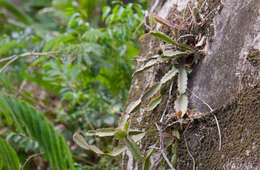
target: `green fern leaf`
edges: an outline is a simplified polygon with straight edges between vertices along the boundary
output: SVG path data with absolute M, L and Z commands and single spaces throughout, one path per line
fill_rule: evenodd
M 69 167 L 73 170 L 75 169 L 73 163 L 71 152 L 66 144 L 64 139 L 61 135 L 57 133 L 54 127 L 42 114 L 37 112 L 34 108 L 30 106 L 26 103 L 6 96 L 0 96 L 0 114 L 5 113 L 4 115 L 10 114 L 13 119 L 16 127 L 21 131 L 39 143 L 40 149 L 44 151 L 44 155 L 50 162 L 52 169 L 63 170 Z

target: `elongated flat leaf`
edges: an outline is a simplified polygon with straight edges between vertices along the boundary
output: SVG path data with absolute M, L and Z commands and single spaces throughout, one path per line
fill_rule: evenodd
M 134 142 L 138 142 L 139 141 L 144 137 L 146 133 L 144 132 L 139 134 L 133 135 L 130 137 L 132 138 Z
M 161 85 L 160 83 L 154 83 L 151 88 L 150 88 L 146 91 L 142 97 L 142 100 L 150 99 L 150 98 L 160 91 Z
M 129 128 L 128 135 L 137 135 L 143 133 L 144 133 L 144 132 L 140 130 L 130 129 Z
M 157 64 L 159 64 L 157 60 L 155 59 L 151 59 L 153 60 L 150 60 L 146 63 L 140 68 L 136 70 L 134 74 L 136 74 L 145 70 Z
M 19 164 L 19 159 L 15 151 L 10 144 L 8 144 L 5 140 L 0 137 L 0 167 L 2 169 L 1 167 L 4 167 L 4 169 L 18 170 L 20 169 Z
M 178 130 L 174 130 L 173 132 L 173 136 L 175 136 L 179 141 L 180 139 L 180 134 Z
M 188 105 L 188 98 L 187 96 L 183 94 L 183 95 L 180 96 L 176 99 L 174 108 L 175 108 L 176 113 L 180 111 L 181 111 L 182 115 L 181 114 L 182 118 L 187 111 Z
M 178 148 L 178 141 L 176 141 L 172 146 L 172 154 L 173 154 L 171 159 L 171 163 L 172 163 L 174 167 L 176 167 L 178 162 L 178 154 L 177 156 Z
M 149 150 L 148 150 L 143 162 L 142 166 L 142 170 L 150 170 L 151 164 L 150 157 L 152 154 L 154 150 L 155 149 L 151 149 Z
M 115 132 L 115 137 L 119 140 L 120 140 L 127 136 L 127 132 L 126 131 L 121 129 L 117 129 L 116 134 Z
M 163 51 L 163 56 L 167 57 L 171 57 L 182 56 L 188 55 L 188 53 L 187 52 L 172 50 L 167 50 Z
M 8 114 L 13 118 L 14 124 L 19 130 L 38 142 L 40 148 L 44 153 L 45 158 L 47 158 L 50 162 L 52 169 L 62 170 L 69 168 L 73 170 L 75 169 L 71 153 L 68 148 L 68 147 L 64 141 L 64 139 L 61 135 L 57 133 L 53 125 L 40 113 L 26 103 L 15 99 L 13 99 L 7 96 L 0 96 L 0 114 L 5 111 L 4 115 Z
M 178 158 L 177 154 L 173 154 L 171 160 L 172 165 L 175 167 L 176 167 L 178 162 Z
M 88 136 L 97 136 L 101 137 L 110 136 L 114 136 L 116 132 L 116 130 L 112 128 L 106 128 L 104 129 L 90 130 L 85 134 Z
M 138 160 L 140 162 L 142 161 L 143 157 L 139 148 L 137 144 L 129 137 L 125 137 L 124 140 L 128 149 L 129 149 L 137 161 Z
M 146 34 L 142 34 L 138 39 L 140 41 L 145 40 L 143 39 L 149 35 L 151 34 L 147 33 Z
M 188 80 L 187 72 L 185 68 L 183 67 L 182 66 L 179 70 L 178 79 L 178 90 L 180 94 L 184 94 L 186 92 Z
M 142 100 L 139 98 L 139 99 L 129 104 L 126 109 L 126 114 L 130 114 L 131 113 L 140 105 Z
M 167 82 L 173 78 L 178 72 L 178 68 L 177 70 L 173 65 L 172 69 L 167 72 L 162 78 L 160 82 L 161 85 L 165 84 Z
M 104 155 L 113 156 L 113 157 L 117 156 L 126 150 L 127 147 L 125 146 L 119 146 L 114 148 L 111 152 L 105 153 L 99 149 L 99 148 L 94 145 L 91 145 L 87 143 L 83 137 L 83 136 L 78 133 L 75 133 L 73 136 L 73 141 L 78 145 L 84 149 L 93 151 L 94 152 L 97 154 Z
M 98 154 L 104 154 L 104 152 L 102 151 L 94 145 L 89 145 L 85 140 L 82 135 L 78 134 L 80 133 L 75 133 L 73 136 L 73 141 L 78 145 L 83 148 L 87 150 L 90 150 Z
M 150 34 L 155 37 L 158 38 L 163 41 L 167 43 L 176 45 L 177 47 L 179 44 L 177 42 L 172 39 L 167 35 L 161 32 L 157 31 L 151 31 Z
M 149 102 L 149 107 L 148 111 L 152 111 L 153 110 L 160 104 L 162 97 L 160 96 L 156 97 L 155 99 L 151 100 L 150 104 Z
M 125 146 L 119 146 L 115 148 L 111 151 L 112 152 L 107 153 L 107 155 L 112 156 L 114 157 L 119 155 L 127 149 L 127 147 Z
M 156 21 L 160 23 L 169 27 L 174 28 L 173 24 L 169 21 L 160 17 L 160 16 L 155 15 L 154 18 Z
M 126 114 L 122 115 L 120 119 L 118 128 L 123 130 L 125 126 L 126 122 L 127 123 L 129 116 L 129 114 Z

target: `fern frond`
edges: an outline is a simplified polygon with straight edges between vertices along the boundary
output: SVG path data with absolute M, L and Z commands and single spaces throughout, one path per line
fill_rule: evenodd
M 0 169 L 5 169 L 18 170 L 20 169 L 19 165 L 20 165 L 18 156 L 17 155 L 15 151 L 10 144 L 7 143 L 4 139 L 0 138 Z
M 75 169 L 73 163 L 72 156 L 67 145 L 66 144 L 64 139 L 61 135 L 57 133 L 53 125 L 40 113 L 26 103 L 6 96 L 0 96 L 0 114 L 3 112 L 6 117 L 7 114 L 11 116 L 17 128 L 19 128 L 22 132 L 26 134 L 39 143 L 40 148 L 44 153 L 44 155 L 50 162 L 52 169 L 62 170 L 70 168 L 71 170 Z

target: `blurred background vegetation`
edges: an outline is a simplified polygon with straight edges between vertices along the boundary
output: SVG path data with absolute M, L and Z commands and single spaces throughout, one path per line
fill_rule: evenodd
M 98 157 L 95 153 L 83 151 L 72 142 L 72 134 L 77 131 L 84 134 L 87 130 L 108 127 L 115 127 L 125 104 L 130 86 L 132 73 L 134 68 L 133 57 L 137 56 L 139 45 L 137 38 L 142 32 L 142 28 L 136 29 L 143 19 L 144 11 L 147 7 L 147 0 L 124 0 L 120 1 L 104 0 L 0 0 L 0 93 L 10 97 L 27 103 L 42 114 L 55 127 L 56 131 L 64 137 L 72 155 L 76 169 L 118 169 L 118 159 L 104 157 Z M 45 168 L 50 166 L 48 161 L 43 154 L 36 154 L 42 152 L 41 143 L 31 136 L 17 130 L 16 126 L 8 123 L 7 117 L 1 114 L 5 110 L 0 106 L 0 137 L 9 143 L 15 150 L 20 161 L 20 165 L 26 170 Z M 105 151 L 111 151 L 113 143 L 112 139 L 94 138 L 85 138 L 89 143 L 97 145 Z M 6 68 L 9 60 L 4 60 L 11 56 L 20 55 L 28 52 L 46 52 L 46 55 L 33 55 L 16 57 Z

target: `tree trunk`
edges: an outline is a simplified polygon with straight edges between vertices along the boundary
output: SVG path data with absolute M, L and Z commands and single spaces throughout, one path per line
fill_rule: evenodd
M 186 92 L 188 96 L 190 116 L 178 117 L 174 119 L 178 122 L 165 130 L 166 133 L 170 133 L 174 130 L 178 130 L 181 135 L 178 145 L 178 150 L 177 154 L 178 162 L 175 168 L 181 170 L 196 169 L 200 170 L 217 169 L 260 169 L 260 63 L 260 0 L 194 0 L 193 2 L 186 0 L 151 0 L 149 9 L 149 13 L 153 13 L 173 23 L 174 27 L 179 29 L 180 35 L 191 34 L 195 36 L 184 42 L 195 47 L 197 53 L 192 58 L 199 63 L 183 63 L 191 66 L 192 72 L 188 77 L 188 88 Z M 142 101 L 140 107 L 130 114 L 131 128 L 147 131 L 156 128 L 155 123 L 159 123 L 164 111 L 168 117 L 177 117 L 174 108 L 174 103 L 177 93 L 175 84 L 173 84 L 171 92 L 169 96 L 169 85 L 158 107 L 152 111 L 147 111 L 149 100 Z M 160 64 L 134 75 L 128 101 L 128 105 L 140 98 L 147 89 L 160 80 L 167 70 L 167 64 Z M 161 53 L 159 39 L 149 36 L 143 39 L 140 55 L 147 58 Z M 148 133 L 138 144 L 144 156 L 152 145 L 160 148 L 160 133 Z M 137 162 L 129 150 L 122 155 L 121 169 L 142 169 L 142 164 Z M 151 164 L 151 169 L 166 169 L 170 168 L 158 150 L 150 156 Z M 156 28 L 174 39 L 174 28 L 156 22 Z M 138 60 L 136 69 L 142 68 L 144 62 Z M 172 151 L 165 150 L 167 156 L 171 161 Z M 205 45 L 198 44 L 202 37 L 206 39 Z M 221 134 L 216 126 L 218 122 Z M 195 13 L 198 8 L 199 14 Z

